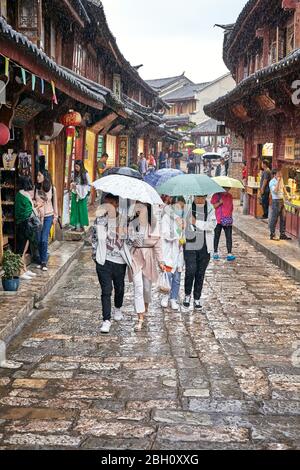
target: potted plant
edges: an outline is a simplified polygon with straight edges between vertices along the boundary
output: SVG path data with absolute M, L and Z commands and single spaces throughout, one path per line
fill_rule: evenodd
M 20 280 L 19 278 L 21 269 L 22 269 L 23 265 L 22 257 L 18 254 L 14 254 L 11 250 L 6 250 L 3 255 L 2 266 L 3 273 L 2 278 L 2 284 L 4 291 L 16 292 L 19 288 Z

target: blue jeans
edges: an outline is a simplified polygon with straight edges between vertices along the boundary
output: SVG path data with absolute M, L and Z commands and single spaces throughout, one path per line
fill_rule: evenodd
M 39 235 L 39 247 L 40 263 L 46 264 L 48 260 L 48 243 L 50 232 L 53 222 L 53 216 L 49 216 L 44 218 L 44 221 L 42 229 Z
M 170 300 L 178 300 L 180 288 L 181 277 L 181 273 L 176 270 L 175 273 L 168 273 L 169 279 L 171 286 Z

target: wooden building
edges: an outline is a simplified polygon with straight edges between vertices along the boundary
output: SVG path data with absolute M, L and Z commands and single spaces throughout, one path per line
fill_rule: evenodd
M 282 168 L 285 183 L 294 200 L 286 206 L 288 211 L 287 232 L 296 237 L 300 237 L 300 128 L 299 124 L 300 110 L 299 76 L 300 66 L 300 2 L 295 0 L 249 0 L 234 25 L 225 26 L 224 51 L 223 57 L 236 82 L 236 86 L 231 92 L 208 105 L 204 108 L 206 113 L 214 119 L 225 122 L 227 127 L 245 139 L 245 158 L 247 162 L 249 177 L 247 190 L 250 202 L 249 209 L 251 215 L 259 216 L 261 212 L 259 201 L 259 177 L 262 159 L 269 159 L 272 168 Z

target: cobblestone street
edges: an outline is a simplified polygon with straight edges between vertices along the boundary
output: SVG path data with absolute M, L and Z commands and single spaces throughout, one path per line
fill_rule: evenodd
M 238 261 L 230 265 L 224 261 L 211 263 L 206 281 L 203 313 L 161 311 L 157 292 L 149 315 L 146 330 L 137 334 L 133 332 L 135 318 L 130 286 L 126 296 L 126 319 L 119 324 L 114 323 L 110 336 L 100 336 L 100 304 L 99 289 L 89 248 L 85 248 L 76 264 L 62 279 L 56 290 L 45 299 L 38 315 L 10 345 L 7 359 L 23 363 L 18 370 L 0 369 L 0 449 L 42 448 L 153 449 L 300 449 L 300 286 L 239 237 L 235 237 L 235 251 L 238 255 Z

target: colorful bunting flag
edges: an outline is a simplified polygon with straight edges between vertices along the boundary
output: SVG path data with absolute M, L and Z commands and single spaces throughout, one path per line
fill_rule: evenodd
M 54 103 L 57 105 L 58 103 L 56 93 L 55 85 L 54 81 L 51 81 L 52 90 L 53 94 L 53 98 L 52 98 Z
M 43 79 L 39 79 L 41 80 L 41 93 L 44 94 L 45 88 L 44 80 Z
M 32 76 L 32 91 L 36 90 L 35 89 L 36 79 L 36 77 L 33 73 Z
M 23 84 L 26 85 L 26 73 L 24 69 L 22 68 L 21 67 L 21 72 L 22 76 Z
M 8 79 L 9 75 L 9 58 L 5 57 L 5 75 Z

